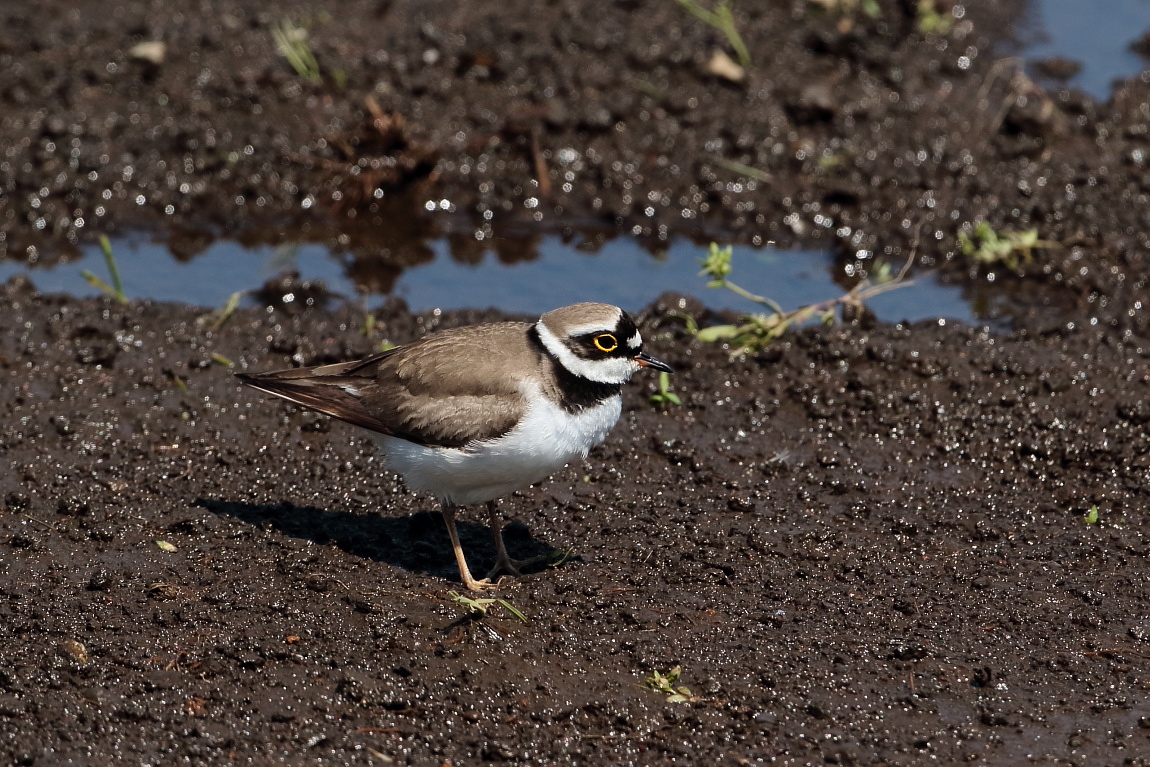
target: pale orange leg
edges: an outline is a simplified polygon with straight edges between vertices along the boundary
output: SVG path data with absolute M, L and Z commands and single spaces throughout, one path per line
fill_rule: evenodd
M 470 572 L 457 534 L 454 517 L 455 513 L 455 507 L 447 503 L 442 503 L 442 513 L 448 532 L 462 582 L 467 589 L 473 591 L 478 591 L 489 588 L 493 588 L 497 585 L 491 582 L 489 578 L 478 580 L 474 579 Z

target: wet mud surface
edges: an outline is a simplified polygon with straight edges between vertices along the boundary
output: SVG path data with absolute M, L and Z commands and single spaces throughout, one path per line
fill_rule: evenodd
M 498 318 L 490 311 L 413 315 L 397 302 L 378 308 L 370 330 L 362 307 L 240 309 L 218 325 L 205 307 L 43 295 L 17 277 L 0 289 L 0 644 L 0 762 L 18 764 L 471 764 L 486 761 L 549 764 L 1146 764 L 1150 750 L 1150 521 L 1147 514 L 1150 335 L 1145 324 L 1150 83 L 1135 77 L 1103 104 L 1071 92 L 1043 91 L 991 59 L 990 42 L 1017 8 L 966 8 L 946 34 L 922 35 L 905 2 L 876 19 L 820 16 L 799 2 L 736 10 L 754 60 L 742 85 L 700 73 L 721 38 L 670 3 L 553 4 L 345 3 L 302 7 L 326 81 L 308 85 L 277 58 L 267 30 L 281 18 L 252 3 L 202 3 L 183 14 L 154 3 L 5 6 L 0 36 L 0 230 L 8 259 L 58 258 L 99 230 L 154 225 L 187 251 L 223 230 L 256 239 L 310 234 L 370 250 L 397 209 L 410 231 L 452 233 L 458 258 L 504 226 L 577 232 L 606 226 L 648 237 L 719 232 L 744 241 L 826 239 L 865 268 L 877 255 L 901 260 L 918 233 L 917 262 L 963 280 L 1017 284 L 1017 310 L 1010 334 L 934 322 L 805 328 L 745 359 L 688 336 L 676 312 L 716 321 L 696 300 L 670 296 L 638 313 L 653 354 L 673 364 L 682 407 L 653 407 L 654 379 L 640 377 L 626 390 L 623 420 L 588 460 L 504 501 L 512 556 L 570 550 L 565 563 L 510 580 L 496 593 L 528 617 L 523 624 L 498 602 L 479 618 L 449 596 L 459 586 L 443 525 L 430 500 L 406 493 L 363 432 L 241 389 L 232 373 L 343 360 L 444 327 Z M 1015 265 L 970 266 L 956 251 L 959 227 L 986 218 L 999 230 L 1036 228 L 1051 243 Z M 462 518 L 463 543 L 480 573 L 495 557 L 482 513 Z M 644 681 L 677 666 L 689 693 L 676 702 Z M 161 64 L 131 58 L 130 47 L 154 39 L 167 43 Z M 425 199 L 448 200 L 448 212 L 423 218 Z

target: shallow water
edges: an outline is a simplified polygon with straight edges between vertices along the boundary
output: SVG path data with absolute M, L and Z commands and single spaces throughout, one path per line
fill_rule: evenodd
M 1150 29 L 1150 0 L 1101 0 L 1094 2 L 1079 0 L 1036 0 L 1028 4 L 1017 26 L 1021 49 L 1018 53 L 1028 62 L 1055 56 L 1079 61 L 1083 68 L 1066 83 L 1082 89 L 1096 99 L 1107 100 L 1113 82 L 1116 78 L 1129 77 L 1145 69 L 1149 62 L 1132 51 L 1129 44 Z
M 536 259 L 503 263 L 488 251 L 476 265 L 452 259 L 444 239 L 428 243 L 435 256 L 430 262 L 403 270 L 388 295 L 404 298 L 413 310 L 497 307 L 506 311 L 538 314 L 559 304 L 596 299 L 637 310 L 668 290 L 698 295 L 711 307 L 752 312 L 756 305 L 723 289 L 708 289 L 697 264 L 705 249 L 687 240 L 673 240 L 662 253 L 654 256 L 632 239 L 619 238 L 603 243 L 595 253 L 587 253 L 555 236 L 539 240 Z M 343 258 L 319 244 L 246 248 L 234 241 L 218 240 L 190 261 L 176 261 L 166 247 L 142 235 L 119 237 L 111 243 L 127 297 L 185 302 L 205 306 L 221 306 L 233 292 L 258 289 L 268 279 L 287 270 L 297 270 L 303 280 L 322 280 L 328 289 L 349 298 L 362 295 L 368 306 L 377 303 L 385 296 L 368 293 L 350 277 Z M 848 289 L 832 277 L 840 273 L 829 253 L 811 250 L 734 248 L 732 280 L 752 291 L 769 297 L 788 309 L 841 296 Z M 917 276 L 912 285 L 878 296 L 867 303 L 881 319 L 895 321 L 942 317 L 972 322 L 977 317 L 958 287 L 943 285 L 930 274 Z M 77 261 L 30 270 L 23 264 L 0 263 L 0 281 L 16 273 L 28 274 L 39 290 L 84 296 L 99 294 L 80 274 L 87 269 L 109 283 L 110 279 L 100 248 L 89 245 Z

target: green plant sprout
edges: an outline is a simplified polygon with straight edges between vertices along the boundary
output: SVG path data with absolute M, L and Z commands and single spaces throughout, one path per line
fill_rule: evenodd
M 711 242 L 706 258 L 700 259 L 701 274 L 709 277 L 708 288 L 725 288 L 752 302 L 768 308 L 771 312 L 743 315 L 739 324 L 717 325 L 700 329 L 693 320 L 687 323 L 687 330 L 704 342 L 728 341 L 731 347 L 730 354 L 735 357 L 759 350 L 786 332 L 791 326 L 815 317 L 828 324 L 834 321 L 836 308 L 840 306 L 861 308 L 865 301 L 885 292 L 913 284 L 905 278 L 914 258 L 914 248 L 901 269 L 894 275 L 888 263 L 876 263 L 873 278 L 862 281 L 844 295 L 824 301 L 803 306 L 788 312 L 772 299 L 755 294 L 732 282 L 728 277 L 732 269 L 731 260 L 733 250 L 731 246 L 721 247 Z
M 526 616 L 509 602 L 500 598 L 475 598 L 463 595 L 453 590 L 447 593 L 452 600 L 468 609 L 470 615 L 477 618 L 485 617 L 489 608 L 494 604 L 498 603 L 524 624 L 529 622 Z
M 682 404 L 678 395 L 669 390 L 670 382 L 669 374 L 665 372 L 660 372 L 657 381 L 658 390 L 649 396 L 649 401 L 654 405 L 665 408 L 669 403 L 677 406 Z
M 111 286 L 87 269 L 81 272 L 81 276 L 89 283 L 114 300 L 121 304 L 126 304 L 128 301 L 124 293 L 122 284 L 110 242 L 106 235 L 100 235 L 99 242 L 112 282 Z
M 315 85 L 322 81 L 318 63 L 310 47 L 307 28 L 299 26 L 289 19 L 284 19 L 277 25 L 272 27 L 271 32 L 278 51 L 282 55 L 297 74 Z
M 369 312 L 365 315 L 364 324 L 362 330 L 364 337 L 370 339 L 373 334 L 378 323 L 374 314 Z M 383 352 L 395 348 L 396 344 L 387 339 L 383 339 L 375 347 L 375 352 Z
M 665 674 L 655 671 L 645 679 L 644 686 L 648 689 L 666 695 L 669 703 L 691 702 L 697 700 L 688 687 L 681 685 L 675 686 L 681 675 L 681 665 L 676 665 Z
M 947 35 L 953 24 L 954 16 L 947 10 L 940 10 L 938 0 L 918 0 L 916 15 L 916 24 L 919 31 L 925 34 Z
M 544 563 L 547 568 L 555 568 L 559 567 L 571 558 L 574 553 L 574 548 L 566 549 L 554 549 L 545 556 Z
M 686 10 L 723 34 L 735 53 L 739 64 L 744 68 L 748 68 L 751 62 L 748 50 L 736 28 L 728 0 L 720 0 L 713 11 L 706 8 L 695 0 L 676 0 Z
M 1039 239 L 1037 228 L 1020 231 L 1006 230 L 996 231 L 988 221 L 982 219 L 974 227 L 973 234 L 969 234 L 965 231 L 960 231 L 958 237 L 959 247 L 964 256 L 979 264 L 990 265 L 1002 264 L 1010 269 L 1015 269 L 1023 263 L 1029 263 L 1032 259 L 1032 249 L 1058 247 L 1060 243 Z
M 719 157 L 715 157 L 714 161 L 717 165 L 735 173 L 743 175 L 753 180 L 766 183 L 772 180 L 772 176 L 765 171 L 737 161 Z
M 1099 511 L 1097 505 L 1092 505 L 1088 511 L 1083 515 L 1083 519 L 1086 525 L 1090 526 L 1096 524 L 1099 520 Z
M 200 318 L 200 321 L 207 325 L 211 330 L 218 330 L 230 317 L 234 312 L 243 296 L 250 291 L 243 290 L 234 292 L 227 298 L 223 306 L 207 315 Z
M 878 0 L 808 0 L 811 4 L 819 6 L 824 10 L 844 17 L 853 14 L 856 10 L 860 10 L 870 18 L 877 18 L 883 14 Z

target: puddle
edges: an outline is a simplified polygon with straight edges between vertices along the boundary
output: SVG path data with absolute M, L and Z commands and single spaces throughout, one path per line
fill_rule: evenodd
M 670 289 L 700 297 L 708 306 L 750 312 L 755 306 L 726 290 L 708 289 L 697 271 L 705 248 L 687 240 L 674 240 L 656 257 L 636 241 L 620 237 L 603 243 L 592 254 L 553 235 L 501 248 L 501 252 L 515 251 L 521 259 L 507 264 L 489 250 L 465 263 L 452 257 L 447 240 L 439 239 L 425 243 L 434 256 L 424 263 L 403 269 L 385 291 L 371 291 L 364 284 L 364 257 L 333 255 L 323 244 L 245 247 L 235 241 L 217 240 L 190 260 L 176 260 L 165 246 L 142 234 L 117 238 L 112 244 L 126 296 L 183 302 L 209 307 L 222 305 L 233 292 L 260 288 L 270 277 L 293 268 L 305 280 L 322 280 L 328 288 L 350 299 L 362 295 L 371 306 L 387 295 L 404 298 L 413 310 L 497 307 L 505 311 L 537 314 L 561 304 L 594 299 L 637 310 Z M 734 248 L 732 279 L 747 289 L 768 296 L 787 309 L 840 296 L 847 290 L 833 278 L 841 273 L 829 253 L 814 251 Z M 941 284 L 932 274 L 918 275 L 911 286 L 877 296 L 867 304 L 884 321 L 944 318 L 969 322 L 992 318 L 983 298 L 976 299 L 982 308 L 977 317 L 959 287 Z M 0 282 L 15 274 L 27 274 L 39 290 L 85 296 L 99 293 L 80 274 L 85 269 L 110 282 L 101 249 L 90 245 L 77 260 L 39 268 L 11 262 L 0 263 Z
M 1016 24 L 1021 45 L 1020 55 L 1027 61 L 1032 75 L 1045 86 L 1055 85 L 1058 81 L 1039 75 L 1032 66 L 1035 61 L 1056 57 L 1075 60 L 1081 64 L 1079 72 L 1064 82 L 1102 100 L 1108 99 L 1114 79 L 1133 76 L 1147 68 L 1148 62 L 1130 49 L 1130 44 L 1150 29 L 1150 0 L 1106 0 L 1102 2 L 1085 2 L 1081 0 L 1035 0 L 1030 2 Z

